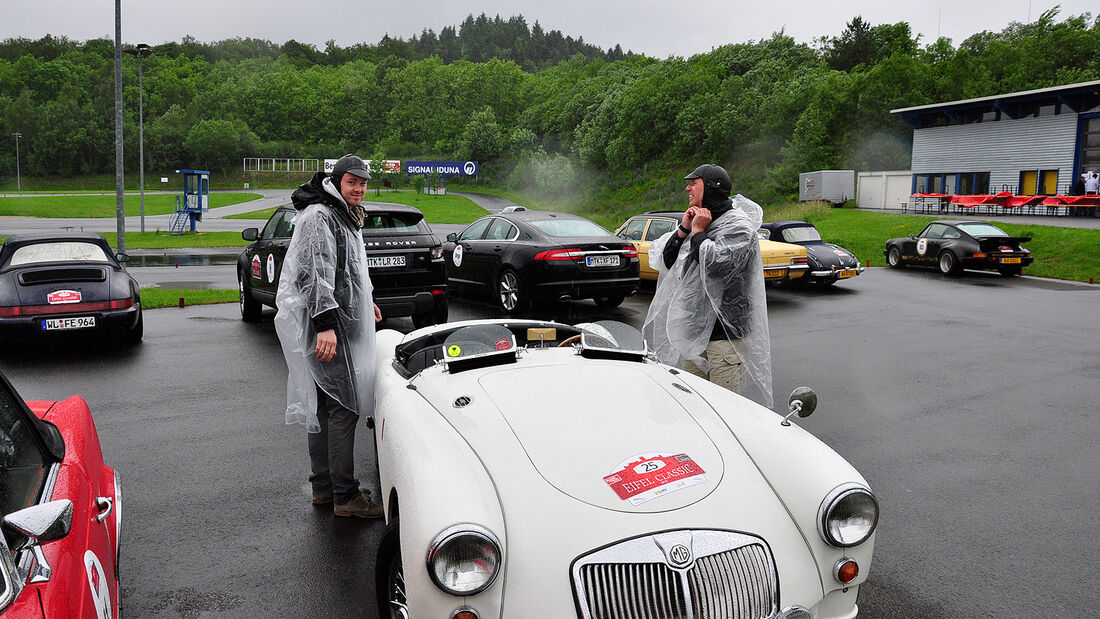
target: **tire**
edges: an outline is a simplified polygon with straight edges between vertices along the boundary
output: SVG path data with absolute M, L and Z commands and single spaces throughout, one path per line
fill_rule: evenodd
M 618 307 L 624 302 L 625 298 L 622 294 L 613 296 L 595 298 L 594 300 L 597 307 L 603 309 L 610 309 Z
M 246 280 L 241 272 L 238 272 L 239 296 L 239 306 L 242 320 L 246 322 L 259 322 L 262 312 L 262 305 L 256 299 L 252 297 L 250 285 L 246 283 Z
M 134 345 L 140 343 L 143 337 L 143 312 L 139 312 L 138 318 L 134 327 L 124 333 L 122 339 L 125 344 Z
M 500 272 L 497 278 L 496 291 L 496 305 L 503 313 L 513 313 L 521 311 L 526 307 L 527 301 L 519 276 L 514 270 L 506 268 Z
M 938 264 L 940 272 L 946 275 L 957 275 L 961 270 L 956 256 L 950 251 L 944 251 L 939 255 Z
M 889 249 L 887 256 L 887 260 L 890 267 L 899 269 L 905 267 L 905 263 L 901 256 L 900 249 L 896 246 L 894 246 Z
M 997 268 L 1001 276 L 1007 277 L 1018 276 L 1022 274 L 1022 266 L 1001 266 Z
M 378 607 L 378 616 L 382 619 L 407 619 L 406 595 L 400 549 L 399 529 L 396 520 L 385 529 L 379 544 L 375 569 L 376 591 Z
M 445 298 L 437 302 L 435 307 L 432 311 L 412 316 L 412 321 L 417 329 L 429 326 L 446 323 L 448 315 L 448 304 Z

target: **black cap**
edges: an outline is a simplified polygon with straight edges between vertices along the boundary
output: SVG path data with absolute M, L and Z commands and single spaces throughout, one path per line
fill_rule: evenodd
M 684 178 L 689 179 L 699 178 L 703 180 L 705 188 L 717 189 L 724 192 L 728 195 L 732 188 L 732 184 L 729 176 L 725 169 L 715 164 L 704 164 L 699 166 Z
M 333 179 L 340 179 L 345 173 L 349 173 L 364 179 L 371 179 L 367 165 L 361 158 L 353 154 L 347 154 L 339 159 L 334 165 L 332 175 Z

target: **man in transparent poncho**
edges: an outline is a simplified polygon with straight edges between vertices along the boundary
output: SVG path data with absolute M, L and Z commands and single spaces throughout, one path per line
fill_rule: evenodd
M 772 380 L 766 300 L 757 232 L 762 221 L 762 207 L 739 194 L 730 198 L 732 185 L 727 172 L 718 165 L 703 164 L 686 176 L 689 205 L 678 227 L 656 240 L 650 247 L 650 262 L 659 273 L 657 286 L 643 328 L 648 343 L 662 362 L 677 366 L 740 394 L 744 373 L 748 375 L 760 394 L 760 402 L 772 406 Z
M 289 369 L 286 423 L 306 425 L 311 466 L 312 503 L 319 505 L 334 503 L 334 515 L 368 518 L 381 517 L 382 507 L 369 499 L 369 491 L 361 490 L 354 474 L 355 429 L 360 415 L 373 415 L 375 323 L 382 317 L 373 300 L 361 230 L 365 218 L 361 204 L 370 175 L 364 161 L 352 154 L 338 160 L 330 177 L 320 171 L 291 196 L 296 210 L 293 235 L 284 260 L 276 298 L 278 312 L 274 322 Z

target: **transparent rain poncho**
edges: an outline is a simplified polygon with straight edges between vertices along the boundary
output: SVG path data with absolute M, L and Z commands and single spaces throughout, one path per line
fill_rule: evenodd
M 278 309 L 275 325 L 288 367 L 286 423 L 304 424 L 309 432 L 320 432 L 317 415 L 317 385 L 341 405 L 360 414 L 372 415 L 375 370 L 373 362 L 375 333 L 372 291 L 361 233 L 331 207 L 321 204 L 312 204 L 299 211 L 294 220 L 294 232 L 283 263 L 276 299 Z M 311 318 L 331 309 L 337 309 L 337 354 L 331 361 L 321 362 L 315 355 L 316 334 Z M 340 197 L 335 188 L 327 178 L 324 183 L 325 191 Z
M 672 267 L 665 267 L 663 252 L 675 229 L 654 241 L 650 248 L 650 262 L 660 274 L 643 330 L 649 346 L 662 362 L 682 368 L 683 359 L 691 361 L 705 372 L 709 372 L 708 364 L 701 356 L 710 340 L 716 321 L 720 321 L 723 330 L 741 359 L 747 376 L 761 393 L 761 403 L 769 407 L 773 405 L 771 361 L 766 299 L 757 231 L 762 221 L 762 208 L 754 202 L 739 194 L 732 198 L 734 206 L 711 222 L 699 247 L 698 260 L 691 256 L 691 238 L 685 240 Z

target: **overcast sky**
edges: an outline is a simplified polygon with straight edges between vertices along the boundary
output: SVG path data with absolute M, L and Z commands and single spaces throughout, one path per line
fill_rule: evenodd
M 872 25 L 907 21 L 924 45 L 946 35 L 958 46 L 967 36 L 984 30 L 999 31 L 1011 22 L 1034 20 L 1045 10 L 1061 4 L 1059 19 L 1097 10 L 1096 0 L 972 0 L 895 2 L 880 0 L 847 0 L 808 2 L 801 0 L 716 1 L 712 0 L 570 0 L 542 1 L 520 0 L 463 3 L 443 0 L 310 2 L 298 0 L 122 0 L 122 38 L 125 43 L 178 41 L 187 34 L 206 42 L 238 37 L 265 38 L 278 44 L 293 39 L 323 48 L 328 39 L 342 46 L 358 43 L 376 44 L 384 34 L 407 39 L 429 27 L 437 33 L 446 26 L 457 26 L 469 14 L 508 17 L 521 13 L 530 25 L 538 21 L 546 31 L 555 30 L 606 49 L 616 45 L 654 57 L 689 56 L 726 44 L 765 39 L 781 29 L 800 42 L 810 43 L 818 37 L 839 35 L 853 16 L 860 15 Z M 114 0 L 0 0 L 0 39 L 15 37 L 39 38 L 49 33 L 80 41 L 114 35 Z

